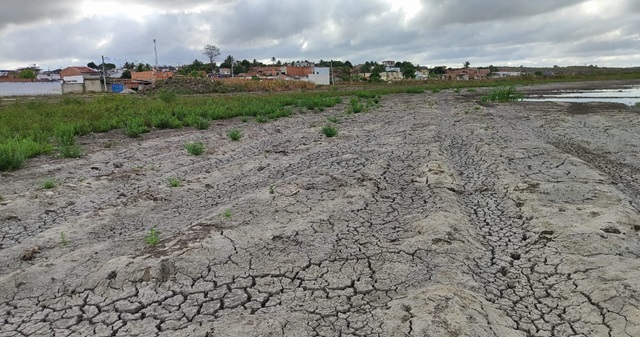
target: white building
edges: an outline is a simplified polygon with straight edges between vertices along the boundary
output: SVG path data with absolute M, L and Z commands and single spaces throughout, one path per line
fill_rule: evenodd
M 329 85 L 330 83 L 330 68 L 326 67 L 314 67 L 312 73 L 308 75 L 308 77 L 309 81 L 319 85 Z

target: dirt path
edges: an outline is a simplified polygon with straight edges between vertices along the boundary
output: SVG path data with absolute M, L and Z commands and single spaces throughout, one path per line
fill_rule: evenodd
M 0 176 L 0 336 L 640 336 L 640 114 L 617 106 L 527 102 L 478 107 L 471 92 L 385 96 L 375 111 L 342 117 L 337 138 L 326 138 L 318 131 L 328 116 L 342 113 L 344 106 L 263 124 L 233 120 L 219 122 L 206 131 L 176 130 L 153 132 L 136 141 L 115 132 L 83 138 L 88 155 L 72 160 L 41 158 L 30 161 L 25 169 Z M 188 156 L 182 144 L 200 140 L 208 146 L 204 156 Z M 161 241 L 155 248 L 146 245 L 144 239 L 155 226 Z M 242 130 L 244 137 L 238 142 L 229 141 L 224 134 L 233 127 Z M 56 178 L 60 185 L 47 191 L 39 185 L 45 178 Z M 180 177 L 183 186 L 170 188 L 166 179 Z

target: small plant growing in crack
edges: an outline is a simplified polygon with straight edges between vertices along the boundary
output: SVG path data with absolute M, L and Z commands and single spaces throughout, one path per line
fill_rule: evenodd
M 328 125 L 324 125 L 321 130 L 323 134 L 327 137 L 333 137 L 337 136 L 338 132 L 338 130 L 334 127 Z
M 147 245 L 152 247 L 158 244 L 159 242 L 159 237 L 155 227 L 152 227 L 150 230 L 149 234 L 146 236 L 145 236 L 144 240 Z
M 226 218 L 231 218 L 231 216 L 232 214 L 230 209 L 228 209 L 224 211 L 223 216 Z
M 185 148 L 189 154 L 197 156 L 202 154 L 203 153 L 204 153 L 205 148 L 203 143 L 199 142 L 192 142 L 194 143 L 189 143 L 185 144 Z
M 242 136 L 241 132 L 237 129 L 232 129 L 227 132 L 227 137 L 233 141 L 239 141 Z
M 182 183 L 180 179 L 176 177 L 170 177 L 169 179 L 168 177 L 169 186 L 172 187 L 177 187 L 181 186 L 181 182 Z
M 51 189 L 57 186 L 57 180 L 53 179 L 54 178 L 50 178 L 43 181 L 42 186 L 45 189 Z
M 270 185 L 269 190 L 269 194 L 274 194 L 275 192 L 273 185 Z
M 62 230 L 60 233 L 60 237 L 62 246 L 66 247 L 69 243 L 68 239 L 67 239 L 65 234 Z

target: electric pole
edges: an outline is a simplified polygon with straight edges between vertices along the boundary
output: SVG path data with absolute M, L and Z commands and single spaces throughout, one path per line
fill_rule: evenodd
M 103 80 L 104 92 L 108 92 L 107 89 L 106 73 L 105 68 L 105 63 L 104 56 L 102 56 L 102 64 Z
M 154 45 L 155 61 L 155 69 L 157 72 L 158 68 L 158 61 L 157 52 L 156 43 L 156 39 L 153 39 Z

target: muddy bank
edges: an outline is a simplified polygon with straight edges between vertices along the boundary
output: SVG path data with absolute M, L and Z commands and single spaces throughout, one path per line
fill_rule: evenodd
M 640 336 L 640 138 L 640 119 L 631 111 L 601 105 L 589 114 L 575 114 L 569 104 L 522 102 L 480 107 L 472 94 L 448 92 L 385 96 L 371 112 L 344 116 L 345 105 L 317 113 L 298 114 L 269 124 L 225 120 L 204 131 L 188 129 L 152 132 L 135 141 L 116 131 L 80 139 L 88 154 L 80 159 L 65 160 L 42 157 L 30 161 L 25 169 L 0 176 L 0 336 L 569 336 Z M 338 137 L 326 138 L 319 130 L 329 116 L 339 115 Z M 203 141 L 207 149 L 203 156 L 190 156 L 182 145 L 192 141 Z M 226 130 L 239 128 L 244 136 L 238 143 L 227 139 Z M 152 227 L 157 230 L 159 243 L 153 247 L 144 242 Z M 54 189 L 42 189 L 41 182 L 52 177 L 59 183 Z M 181 187 L 169 187 L 168 178 L 179 178 Z

